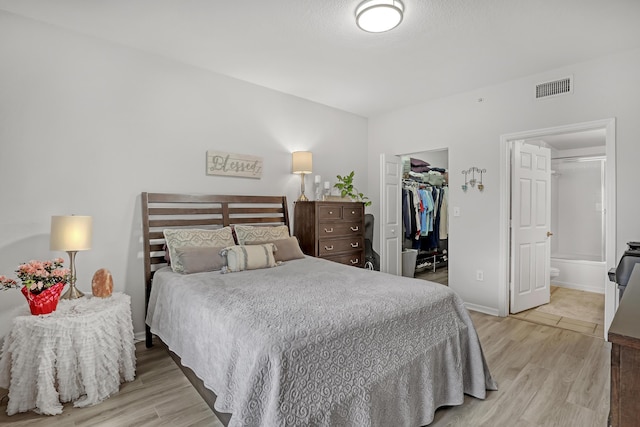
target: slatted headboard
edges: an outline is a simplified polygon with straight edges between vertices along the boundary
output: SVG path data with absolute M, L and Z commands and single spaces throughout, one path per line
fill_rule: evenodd
M 153 274 L 161 267 L 167 265 L 165 259 L 163 230 L 169 228 L 204 228 L 213 229 L 238 224 L 261 225 L 265 226 L 278 225 L 287 225 L 290 229 L 286 197 L 282 196 L 203 195 L 152 193 L 141 193 L 144 257 L 145 291 L 145 316 L 150 296 Z M 152 346 L 150 329 L 146 325 L 146 347 Z

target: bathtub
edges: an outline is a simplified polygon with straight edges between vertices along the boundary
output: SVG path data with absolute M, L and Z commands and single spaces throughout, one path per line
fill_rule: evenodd
M 550 261 L 550 267 L 559 269 L 559 275 L 551 280 L 551 284 L 557 286 L 579 290 L 605 294 L 605 284 L 608 279 L 607 273 L 606 262 L 602 261 L 595 257 L 588 257 L 584 256 L 578 257 L 574 255 L 564 254 L 553 254 Z

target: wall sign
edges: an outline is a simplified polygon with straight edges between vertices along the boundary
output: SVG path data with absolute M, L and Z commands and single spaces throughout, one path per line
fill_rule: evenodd
M 207 153 L 207 164 L 206 175 L 216 175 L 240 177 L 260 179 L 262 175 L 263 161 L 263 157 L 214 151 L 209 150 Z

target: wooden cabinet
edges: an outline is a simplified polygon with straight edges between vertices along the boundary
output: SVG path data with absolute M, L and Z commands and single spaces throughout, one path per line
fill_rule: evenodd
M 301 248 L 305 254 L 330 260 L 344 264 L 363 267 L 364 263 L 364 204 L 357 202 L 341 202 L 319 201 L 302 202 L 298 201 L 295 205 L 294 220 L 294 235 L 298 238 Z
M 636 426 L 640 424 L 640 272 L 640 268 L 637 263 L 632 273 L 621 301 L 608 332 L 608 339 L 611 343 L 611 380 L 610 425 L 614 427 Z

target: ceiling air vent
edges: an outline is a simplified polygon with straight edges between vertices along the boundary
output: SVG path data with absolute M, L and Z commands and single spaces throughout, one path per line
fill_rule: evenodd
M 538 99 L 566 94 L 573 92 L 573 86 L 572 77 L 566 77 L 566 78 L 538 84 L 536 86 L 535 94 L 535 98 Z

